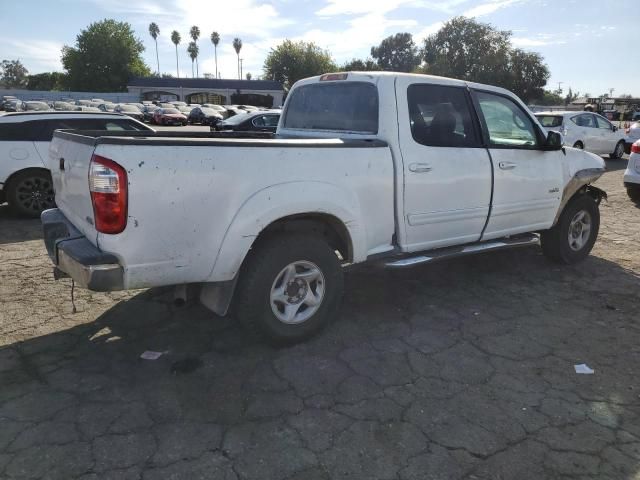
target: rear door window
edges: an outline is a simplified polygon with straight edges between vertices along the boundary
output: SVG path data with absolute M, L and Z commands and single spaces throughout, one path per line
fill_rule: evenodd
M 293 129 L 325 130 L 330 131 L 376 134 L 378 130 L 378 94 L 376 86 L 370 83 L 362 82 L 336 82 L 334 83 L 321 83 L 304 85 L 294 90 L 288 102 L 284 128 Z
M 27 122 L 5 123 L 0 123 L 0 141 L 37 141 L 44 126 L 42 121 L 25 121 Z
M 571 118 L 571 121 L 577 125 L 577 126 L 591 128 L 596 128 L 594 117 L 590 114 L 581 114 Z
M 536 115 L 536 117 L 543 127 L 548 128 L 552 128 L 561 127 L 563 123 L 563 117 L 558 115 Z
M 407 97 L 410 116 L 410 127 L 414 141 L 427 146 L 452 147 L 481 147 L 480 139 L 474 124 L 469 102 L 464 88 L 423 84 L 409 85 Z

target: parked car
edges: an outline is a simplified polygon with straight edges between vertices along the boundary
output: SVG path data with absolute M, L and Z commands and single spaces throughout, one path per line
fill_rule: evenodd
M 17 99 L 7 99 L 3 104 L 3 109 L 7 112 L 17 112 L 22 111 L 22 107 L 23 103 L 22 101 L 16 98 Z
M 605 118 L 597 114 L 589 112 L 582 112 L 570 111 L 568 112 L 541 112 L 535 114 L 539 121 L 548 131 L 552 130 L 561 133 L 565 145 L 586 150 L 599 155 L 608 155 L 612 159 L 623 158 L 625 145 L 624 133 Z
M 4 111 L 5 109 L 5 103 L 11 100 L 17 100 L 17 97 L 10 95 L 5 95 L 1 97 L 0 98 L 0 111 Z
M 182 107 L 186 107 L 187 105 L 187 103 L 183 101 L 175 101 L 169 103 L 176 108 Z
M 216 110 L 210 108 L 202 107 L 194 107 L 191 111 L 187 118 L 188 123 L 192 124 L 197 123 L 204 125 L 214 125 L 224 119 L 222 115 Z
M 89 112 L 101 112 L 101 110 L 100 109 L 96 107 L 79 105 L 74 108 L 74 111 Z
M 82 287 L 105 291 L 171 285 L 191 287 L 205 306 L 224 316 L 233 300 L 236 317 L 250 329 L 278 342 L 295 342 L 317 333 L 336 313 L 343 291 L 343 266 L 373 262 L 393 269 L 510 247 L 541 244 L 544 254 L 558 263 L 573 264 L 586 258 L 598 238 L 600 200 L 607 194 L 590 184 L 606 170 L 602 157 L 572 148 L 563 151 L 559 133 L 545 131 L 517 96 L 501 88 L 438 77 L 409 74 L 354 72 L 324 75 L 296 82 L 289 93 L 275 139 L 208 138 L 206 133 L 163 137 L 163 132 L 103 138 L 98 134 L 55 133 L 50 156 L 58 208 L 43 213 L 44 240 L 57 271 L 67 272 Z M 57 160 L 63 152 L 74 173 L 60 169 Z M 73 232 L 73 241 L 58 241 Z
M 122 104 L 117 104 L 114 108 L 114 112 L 124 114 L 141 122 L 145 121 L 144 120 L 144 115 L 139 108 L 134 105 Z
M 27 101 L 22 103 L 21 107 L 23 111 L 47 111 L 51 109 L 47 103 L 40 101 Z
M 632 144 L 639 140 L 640 140 L 640 122 L 635 122 L 630 125 L 629 128 L 625 129 L 625 152 L 629 154 L 630 153 Z
M 97 108 L 101 111 L 106 112 L 114 112 L 115 110 L 116 104 L 110 103 L 102 103 L 98 105 L 97 104 Z
M 248 113 L 242 115 L 237 115 L 217 123 L 211 127 L 211 131 L 258 131 L 275 133 L 280 116 L 280 112 L 260 111 Z
M 153 113 L 153 119 L 152 123 L 159 125 L 183 125 L 183 126 L 187 124 L 187 117 L 177 109 L 172 107 L 173 108 L 160 108 L 156 109 Z
M 53 104 L 52 108 L 56 111 L 73 111 L 75 107 L 73 104 L 67 102 L 61 101 L 54 101 Z
M 171 103 L 165 102 L 161 102 L 157 105 L 161 108 L 175 108 L 175 106 Z
M 240 109 L 230 105 L 225 105 L 224 107 L 227 112 L 227 114 L 226 118 L 228 118 L 232 117 L 236 115 L 244 115 L 248 113 L 246 110 Z
M 159 107 L 153 104 L 144 104 L 144 108 L 142 109 L 143 117 L 144 121 L 147 122 L 152 123 L 153 121 L 153 115 L 154 113 Z
M 216 111 L 225 119 L 228 117 L 228 111 L 224 106 L 216 104 L 202 104 L 201 106 L 205 108 L 210 108 Z
M 183 114 L 188 117 L 194 107 L 193 107 L 185 105 L 184 106 L 180 106 L 174 107 L 178 110 Z
M 145 125 L 130 118 L 117 114 L 43 111 L 39 112 L 8 113 L 0 117 L 0 203 L 6 200 L 11 208 L 21 215 L 37 217 L 41 211 L 54 206 L 52 185 L 48 167 L 48 149 L 55 129 L 109 130 L 114 131 L 154 131 Z
M 625 171 L 623 179 L 628 195 L 633 201 L 640 202 L 640 140 L 633 143 L 630 150 L 630 154 L 626 171 Z

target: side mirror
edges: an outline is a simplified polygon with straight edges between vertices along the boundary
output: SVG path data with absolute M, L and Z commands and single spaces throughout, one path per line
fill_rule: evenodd
M 562 136 L 559 132 L 553 131 L 549 131 L 547 136 L 546 141 L 543 147 L 543 150 L 548 151 L 553 151 L 562 149 L 563 145 L 563 140 Z
M 619 128 L 614 125 L 612 125 L 612 128 L 613 132 L 616 132 L 618 129 Z

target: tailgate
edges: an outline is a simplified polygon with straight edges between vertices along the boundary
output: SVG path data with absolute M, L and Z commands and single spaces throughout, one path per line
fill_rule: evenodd
M 49 151 L 49 166 L 52 176 L 55 193 L 55 200 L 58 207 L 77 229 L 93 243 L 95 243 L 97 233 L 94 227 L 94 213 L 89 188 L 88 177 L 90 164 L 94 149 L 94 139 L 78 135 L 59 132 L 55 132 Z

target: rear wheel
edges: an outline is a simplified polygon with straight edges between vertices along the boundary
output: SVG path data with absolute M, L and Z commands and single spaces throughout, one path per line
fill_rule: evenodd
M 7 200 L 11 208 L 20 215 L 37 218 L 43 210 L 55 207 L 54 194 L 53 186 L 50 174 L 48 172 L 33 170 L 35 171 L 27 171 L 16 174 L 10 181 L 7 190 Z
M 571 264 L 581 261 L 589 255 L 597 238 L 600 221 L 600 215 L 597 203 L 592 197 L 586 194 L 582 194 L 572 199 L 565 207 L 556 225 L 541 234 L 541 244 L 543 252 L 548 258 L 558 263 Z
M 580 141 L 578 141 L 574 143 L 573 148 L 576 148 L 582 150 L 584 149 L 584 146 L 582 142 Z
M 278 344 L 289 344 L 301 341 L 319 332 L 334 316 L 342 296 L 343 284 L 343 273 L 338 257 L 326 242 L 312 235 L 300 234 L 281 234 L 263 240 L 260 245 L 252 249 L 242 270 L 236 300 L 236 310 L 239 320 L 249 331 Z
M 614 150 L 614 152 L 609 155 L 610 160 L 611 159 L 619 159 L 623 157 L 625 150 L 625 142 L 623 141 L 619 141 L 621 142 L 618 142 Z

